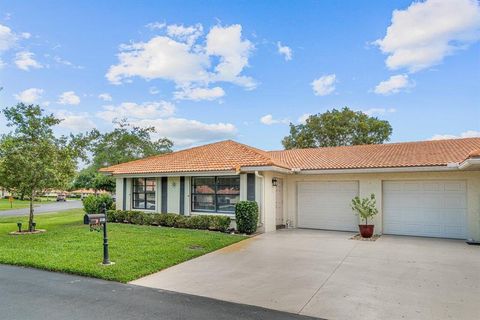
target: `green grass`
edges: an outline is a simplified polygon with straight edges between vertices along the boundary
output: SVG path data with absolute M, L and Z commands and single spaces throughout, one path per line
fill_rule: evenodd
M 127 282 L 210 252 L 239 241 L 246 238 L 241 236 L 207 231 L 109 223 L 108 228 L 110 259 L 116 264 L 111 266 L 104 266 L 100 265 L 103 255 L 102 246 L 103 232 L 90 232 L 89 227 L 83 224 L 83 210 L 77 209 L 58 213 L 36 216 L 37 228 L 42 229 L 47 229 L 47 233 L 32 235 L 22 235 L 14 236 L 7 234 L 17 228 L 16 223 L 21 220 L 26 226 L 27 218 L 10 217 L 0 218 L 0 263 L 33 267 L 43 269 L 76 274 L 123 282 Z
M 0 211 L 5 210 L 17 209 L 29 207 L 29 201 L 27 200 L 23 200 L 14 199 L 14 201 L 11 208 L 11 205 L 8 199 L 2 198 L 0 200 Z

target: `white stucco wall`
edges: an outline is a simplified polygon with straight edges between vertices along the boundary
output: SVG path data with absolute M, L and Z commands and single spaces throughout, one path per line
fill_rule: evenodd
M 124 189 L 123 182 L 123 178 L 116 178 L 116 190 L 115 188 L 116 194 L 115 192 L 116 199 L 115 203 L 116 209 L 121 210 L 122 210 L 123 206 L 123 187 Z

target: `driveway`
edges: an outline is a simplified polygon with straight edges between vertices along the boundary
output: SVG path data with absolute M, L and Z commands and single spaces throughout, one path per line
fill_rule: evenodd
M 14 320 L 26 319 L 35 320 L 88 320 L 92 319 L 119 320 L 143 320 L 158 319 L 167 320 L 171 319 L 180 320 L 184 319 L 195 320 L 255 320 L 259 319 L 268 320 L 307 320 L 307 317 L 256 307 L 237 304 L 201 297 L 141 287 L 96 279 L 19 267 L 0 265 L 0 318 L 5 320 L 9 319 Z
M 34 207 L 34 214 L 53 212 L 63 211 L 72 209 L 83 208 L 82 201 L 78 200 L 68 200 L 65 202 L 49 202 L 44 204 L 36 205 Z M 10 210 L 6 210 L 0 211 L 0 216 L 21 216 L 30 214 L 28 206 L 27 208 L 16 209 Z
M 466 245 L 463 241 L 455 240 L 392 236 L 383 236 L 375 242 L 350 240 L 351 233 L 308 230 L 281 230 L 252 238 L 132 282 L 134 284 L 186 293 L 329 319 L 478 319 L 480 299 L 480 247 Z

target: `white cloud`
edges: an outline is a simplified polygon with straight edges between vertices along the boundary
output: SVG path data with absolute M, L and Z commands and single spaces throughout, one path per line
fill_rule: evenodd
M 172 103 L 164 101 L 157 102 L 146 102 L 142 104 L 138 104 L 133 102 L 125 102 L 120 104 L 116 106 L 112 105 L 103 106 L 103 111 L 96 112 L 96 116 L 110 122 L 115 119 L 120 119 L 124 118 L 131 119 L 148 119 L 172 116 L 175 112 L 175 107 Z
M 151 30 L 156 30 L 165 28 L 166 24 L 165 22 L 153 22 L 146 25 L 144 26 Z
M 31 52 L 27 51 L 23 51 L 16 53 L 16 55 L 14 61 L 17 67 L 22 70 L 27 71 L 28 71 L 32 68 L 36 69 L 44 67 L 39 63 L 39 62 L 34 59 L 35 54 Z
M 308 113 L 306 113 L 302 115 L 297 119 L 297 122 L 301 124 L 305 124 L 307 119 L 312 115 Z
M 240 75 L 244 68 L 248 66 L 248 60 L 254 48 L 253 44 L 248 40 L 242 38 L 242 26 L 238 24 L 225 27 L 215 26 L 210 30 L 206 38 L 207 42 L 205 48 L 207 53 L 211 56 L 218 56 L 221 60 L 215 67 L 215 72 L 213 76 L 213 81 L 222 81 L 231 82 L 243 86 L 248 89 L 254 89 L 257 84 L 252 78 Z
M 21 35 L 22 38 L 25 39 L 30 39 L 31 37 L 31 33 L 27 32 L 22 32 Z
M 320 96 L 325 96 L 330 94 L 334 92 L 335 90 L 335 83 L 337 82 L 335 74 L 329 74 L 331 75 L 326 75 L 322 76 L 319 78 L 314 80 L 311 84 L 315 95 Z
M 266 125 L 281 124 L 288 124 L 290 120 L 286 119 L 274 119 L 272 115 L 270 114 L 266 114 L 268 115 L 265 115 L 260 118 L 260 122 Z
M 216 87 L 212 88 L 182 88 L 181 90 L 174 92 L 174 98 L 180 100 L 191 100 L 195 101 L 206 100 L 214 100 L 222 97 L 225 95 L 225 91 L 220 87 Z
M 480 137 L 480 131 L 470 130 L 464 132 L 459 135 L 443 134 L 437 134 L 432 137 L 431 140 L 439 140 L 450 139 L 465 138 Z
M 197 24 L 193 26 L 175 25 L 171 25 L 167 26 L 167 35 L 172 38 L 186 43 L 190 46 L 192 46 L 198 38 L 202 35 L 203 31 L 203 27 L 201 24 Z
M 10 49 L 15 45 L 17 38 L 16 36 L 10 28 L 6 26 L 0 24 L 0 53 L 1 53 Z
M 400 92 L 403 89 L 411 88 L 415 86 L 414 82 L 410 81 L 408 75 L 404 74 L 396 75 L 392 76 L 387 80 L 380 82 L 374 89 L 375 94 L 388 95 Z
M 133 122 L 132 124 L 144 127 L 154 126 L 157 131 L 157 133 L 153 135 L 154 138 L 167 137 L 173 140 L 175 146 L 189 146 L 189 145 L 205 143 L 218 140 L 234 138 L 237 133 L 237 129 L 232 123 L 205 123 L 195 120 L 171 117 L 172 118 L 160 119 L 145 119 Z
M 386 64 L 389 69 L 395 70 L 404 67 L 413 72 L 441 63 L 444 57 L 452 54 L 459 49 L 465 49 L 470 44 L 480 39 L 480 6 L 477 0 L 429 0 L 420 2 L 413 2 L 407 9 L 393 11 L 391 24 L 387 29 L 385 37 L 374 42 L 380 48 L 383 53 L 387 54 Z
M 17 94 L 14 94 L 15 99 L 17 99 L 17 100 L 25 103 L 30 104 L 34 103 L 39 100 L 44 92 L 44 90 L 43 89 L 35 88 L 29 88 Z
M 281 42 L 277 42 L 277 46 L 278 52 L 279 54 L 283 55 L 286 61 L 292 60 L 292 58 L 293 52 L 291 48 L 287 46 L 281 44 Z
M 154 86 L 153 86 L 149 88 L 149 93 L 153 95 L 159 94 L 160 92 L 160 90 Z
M 59 127 L 68 130 L 72 132 L 78 132 L 87 131 L 96 128 L 96 124 L 92 121 L 88 113 L 74 113 L 64 110 L 60 110 L 54 113 L 56 117 L 62 120 L 58 126 Z
M 384 115 L 390 113 L 395 113 L 397 109 L 393 108 L 369 108 L 371 109 L 363 110 L 361 111 L 369 116 L 382 115 Z
M 58 56 L 54 56 L 53 58 L 56 63 L 66 66 L 76 69 L 82 69 L 85 67 L 77 65 L 76 65 L 69 61 Z
M 248 65 L 248 60 L 254 47 L 250 41 L 242 38 L 242 29 L 241 25 L 221 26 L 214 26 L 202 40 L 203 28 L 201 23 L 193 26 L 171 25 L 165 27 L 166 35 L 152 37 L 148 42 L 140 42 L 121 46 L 118 56 L 119 63 L 110 67 L 106 75 L 107 79 L 114 84 L 118 84 L 129 81 L 133 77 L 140 77 L 147 80 L 158 79 L 173 81 L 178 90 L 202 88 L 204 93 L 212 82 L 226 82 L 233 83 L 248 89 L 255 89 L 256 83 L 252 78 L 241 74 Z M 217 95 L 221 92 L 216 88 L 213 92 Z M 212 95 L 204 95 L 210 100 Z
M 102 93 L 98 95 L 98 98 L 104 101 L 112 101 L 112 96 L 108 93 Z
M 80 102 L 80 97 L 77 95 L 76 95 L 74 91 L 66 91 L 68 92 L 64 92 L 59 96 L 59 100 L 57 101 L 59 104 L 70 105 L 78 105 Z

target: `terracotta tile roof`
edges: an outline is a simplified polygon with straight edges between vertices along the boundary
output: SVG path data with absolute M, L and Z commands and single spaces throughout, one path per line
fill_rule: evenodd
M 228 171 L 237 170 L 243 167 L 252 167 L 275 166 L 288 169 L 317 170 L 404 167 L 433 166 L 444 166 L 450 163 L 459 163 L 465 160 L 470 156 L 476 156 L 480 148 L 480 138 L 457 139 L 371 145 L 319 148 L 272 151 L 268 152 L 229 140 L 205 145 L 163 155 L 154 156 L 101 169 L 100 171 L 111 173 L 115 175 L 128 174 L 173 173 L 210 171 Z
M 404 167 L 433 166 L 444 166 L 450 163 L 459 163 L 467 159 L 472 151 L 480 149 L 480 138 L 467 138 L 463 139 L 455 139 L 386 144 L 320 148 L 304 149 L 297 149 L 269 152 L 273 159 L 279 160 L 287 164 L 292 168 L 298 168 L 305 170 L 348 169 L 371 168 Z
M 219 142 L 192 148 L 167 154 L 149 157 L 144 159 L 133 161 L 100 169 L 101 172 L 109 172 L 113 174 L 159 173 L 191 172 L 206 171 L 227 171 L 236 170 L 246 166 L 276 166 L 285 168 L 289 167 L 280 161 L 272 159 L 267 152 L 239 143 L 229 140 Z

